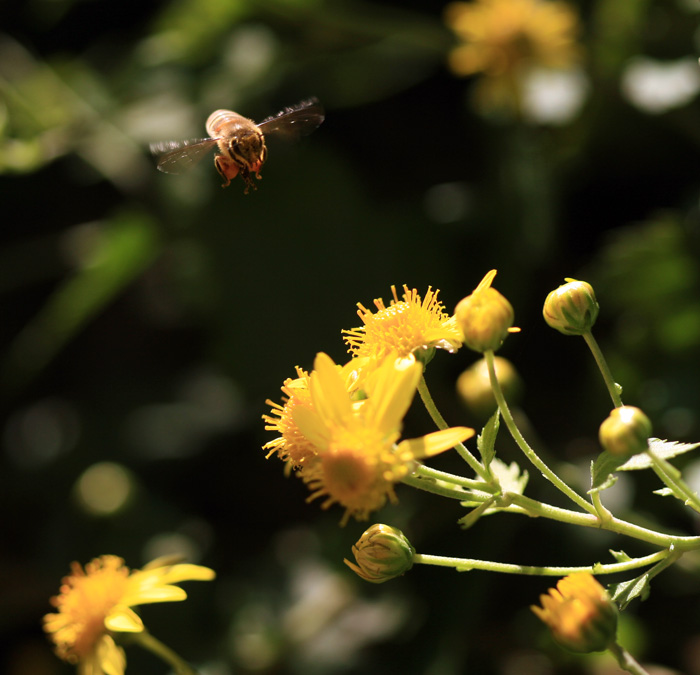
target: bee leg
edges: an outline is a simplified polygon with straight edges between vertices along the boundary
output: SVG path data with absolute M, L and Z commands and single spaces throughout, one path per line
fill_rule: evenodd
M 222 187 L 227 187 L 230 183 L 232 179 L 236 177 L 240 170 L 238 165 L 232 162 L 228 161 L 221 155 L 217 155 L 215 158 L 215 166 L 219 174 L 223 177 L 225 181 L 222 185 Z
M 248 194 L 250 189 L 256 190 L 257 186 L 253 183 L 251 172 L 244 167 L 243 166 L 240 173 L 241 177 L 245 183 L 245 187 L 244 194 Z

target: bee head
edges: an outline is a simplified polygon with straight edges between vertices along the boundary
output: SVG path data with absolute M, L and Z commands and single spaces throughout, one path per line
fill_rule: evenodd
M 231 139 L 229 146 L 229 152 L 233 160 L 249 170 L 256 171 L 264 163 L 267 153 L 263 135 L 259 130 L 255 129 L 254 131 L 247 131 Z

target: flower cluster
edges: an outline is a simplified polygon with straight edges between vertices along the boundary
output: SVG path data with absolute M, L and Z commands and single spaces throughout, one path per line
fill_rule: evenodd
M 474 434 L 473 429 L 462 427 L 446 428 L 415 439 L 399 441 L 403 419 L 417 390 L 424 367 L 436 348 L 454 352 L 462 345 L 464 335 L 454 316 L 447 313 L 438 298 L 438 291 L 428 290 L 423 299 L 416 289 L 405 287 L 401 299 L 392 286 L 393 298 L 387 306 L 381 298 L 374 301 L 377 310 L 374 314 L 360 303 L 358 314 L 363 323 L 360 327 L 342 331 L 352 357 L 345 365 L 337 365 L 324 353 L 317 354 L 311 374 L 297 368 L 297 378 L 286 380 L 282 387 L 284 398 L 282 405 L 268 400 L 271 412 L 263 416 L 267 429 L 280 434 L 264 446 L 269 456 L 275 454 L 302 478 L 312 492 L 308 500 L 321 499 L 323 509 L 337 503 L 345 509 L 342 524 L 352 517 L 362 521 L 386 503 L 396 501 L 394 486 L 412 472 L 420 461 L 460 444 Z

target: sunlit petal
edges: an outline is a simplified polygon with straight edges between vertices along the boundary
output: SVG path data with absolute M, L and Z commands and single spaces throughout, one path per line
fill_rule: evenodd
M 340 423 L 352 414 L 351 402 L 342 377 L 337 367 L 330 357 L 323 353 L 319 353 L 314 362 L 314 370 L 310 379 L 310 389 L 314 407 L 323 419 L 336 423 Z
M 105 619 L 104 623 L 106 628 L 112 631 L 125 632 L 141 632 L 145 629 L 143 623 L 138 615 L 126 605 L 121 605 L 116 607 Z
M 399 453 L 409 449 L 414 458 L 418 459 L 434 456 L 454 447 L 458 444 L 463 442 L 474 435 L 475 431 L 473 429 L 465 427 L 455 427 L 435 432 L 419 438 L 402 441 L 399 445 Z

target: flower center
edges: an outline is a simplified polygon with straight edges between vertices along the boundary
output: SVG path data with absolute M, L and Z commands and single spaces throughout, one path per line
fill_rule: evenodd
M 70 662 L 74 663 L 87 657 L 93 650 L 99 638 L 107 632 L 104 623 L 106 617 L 110 612 L 124 597 L 129 569 L 123 566 L 123 561 L 115 556 L 104 556 L 86 565 L 85 573 L 78 565 L 74 566 L 74 574 L 65 579 L 60 594 L 54 601 L 60 613 L 49 615 L 46 626 L 57 646 L 57 652 L 60 657 Z
M 372 459 L 353 448 L 337 448 L 323 455 L 322 462 L 325 478 L 325 484 L 329 495 L 344 505 L 349 505 L 363 500 L 370 492 L 371 486 L 376 474 L 375 463 Z

